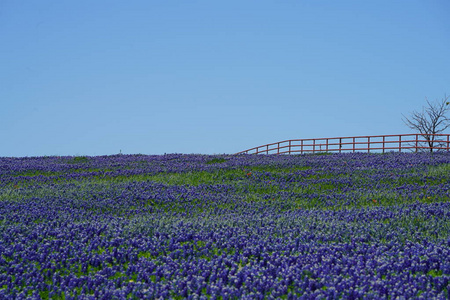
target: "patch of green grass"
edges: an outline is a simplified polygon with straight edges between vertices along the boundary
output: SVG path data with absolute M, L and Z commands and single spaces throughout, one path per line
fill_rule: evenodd
M 112 280 L 117 279 L 122 277 L 126 277 L 126 275 L 121 272 L 117 272 L 112 276 L 108 277 L 108 279 Z
M 18 176 L 30 177 L 37 176 L 52 176 L 62 172 L 51 171 L 35 170 L 26 170 L 28 171 L 24 171 L 14 174 L 13 176 L 17 177 Z
M 334 153 L 330 152 L 316 152 L 311 155 L 313 155 L 317 156 L 326 155 L 331 155 Z
M 427 275 L 429 275 L 433 277 L 437 277 L 442 276 L 443 272 L 442 270 L 431 270 L 429 271 L 428 271 Z
M 198 240 L 196 243 L 196 247 L 198 248 L 202 248 L 206 246 L 206 242 L 204 241 Z
M 302 171 L 311 169 L 313 167 L 307 166 L 294 166 L 286 167 L 278 165 L 261 165 L 257 166 L 247 166 L 243 167 L 243 171 L 253 171 L 260 172 L 281 173 L 292 173 L 298 171 Z
M 11 257 L 9 257 L 4 254 L 2 254 L 2 258 L 7 262 L 9 262 L 13 261 L 13 258 Z
M 227 159 L 223 158 L 214 158 L 212 159 L 207 161 L 206 164 L 212 164 L 223 163 L 227 161 Z
M 51 298 L 49 295 L 49 291 L 47 290 L 43 291 L 40 291 L 39 294 L 42 300 L 65 300 L 66 298 L 64 291 L 59 294 L 54 294 Z
M 443 176 L 447 177 L 450 176 L 450 164 L 446 163 L 448 164 L 443 164 L 435 166 L 430 166 L 429 165 L 427 174 L 430 176 Z
M 106 251 L 105 247 L 99 247 L 98 249 L 93 251 L 94 253 L 98 254 L 102 254 L 106 252 Z M 112 247 L 108 247 L 108 250 L 111 251 L 112 249 Z
M 86 163 L 90 161 L 90 159 L 88 157 L 84 156 L 76 156 L 74 157 L 68 161 L 66 162 L 70 164 Z
M 152 252 L 146 251 L 142 251 L 138 253 L 138 258 L 154 258 L 154 256 L 150 253 Z
M 282 174 L 287 174 L 297 171 L 310 169 L 312 167 L 306 166 L 300 166 L 283 168 L 282 166 L 268 165 L 263 166 L 249 166 L 242 169 L 222 169 L 211 171 L 193 171 L 181 173 L 167 173 L 163 172 L 155 174 L 122 175 L 114 176 L 105 175 L 107 174 L 84 177 L 77 179 L 56 178 L 50 181 L 40 183 L 41 188 L 48 185 L 62 182 L 67 183 L 87 183 L 91 184 L 110 183 L 121 183 L 132 182 L 151 181 L 158 182 L 169 185 L 189 185 L 196 186 L 202 184 L 228 184 L 252 178 L 251 174 L 257 172 L 263 172 L 270 173 L 276 177 Z M 47 172 L 34 170 L 16 174 L 16 176 L 34 176 L 38 175 L 51 176 L 55 176 L 68 173 L 66 172 Z M 73 169 L 69 173 L 86 172 L 94 172 L 107 171 L 112 169 L 103 170 L 101 169 Z M 15 191 L 13 185 L 17 185 L 21 187 L 29 187 L 33 183 L 26 181 L 11 183 L 12 190 L 7 194 Z
M 24 177 L 45 176 L 49 177 L 52 176 L 65 175 L 68 173 L 72 173 L 70 174 L 77 173 L 84 173 L 105 172 L 110 172 L 115 170 L 116 169 L 108 168 L 103 169 L 97 168 L 89 168 L 87 169 L 83 168 L 79 169 L 71 168 L 70 170 L 64 171 L 54 171 L 32 170 L 22 171 L 11 175 L 14 177 Z M 27 184 L 24 185 L 17 182 L 15 182 L 14 185 L 20 185 L 27 186 Z M 56 182 L 54 183 L 62 181 L 58 179 L 57 179 L 53 181 Z M 68 180 L 63 180 L 66 181 Z
M 92 273 L 96 273 L 102 269 L 102 267 L 94 267 L 90 265 L 89 264 L 85 270 L 84 271 L 81 264 L 80 263 L 76 269 L 75 269 L 73 273 L 79 277 L 84 275 L 88 275 Z

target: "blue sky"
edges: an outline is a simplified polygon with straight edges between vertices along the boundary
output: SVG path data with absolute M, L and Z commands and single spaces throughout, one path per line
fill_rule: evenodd
M 426 104 L 425 97 L 432 101 L 441 99 L 450 93 L 450 2 L 446 0 L 437 1 L 291 1 L 48 1 L 2 0 L 0 4 L 0 156 L 88 155 L 190 153 L 214 154 L 233 153 L 264 144 L 288 139 L 408 133 L 412 132 L 402 121 L 402 114 L 406 115 Z

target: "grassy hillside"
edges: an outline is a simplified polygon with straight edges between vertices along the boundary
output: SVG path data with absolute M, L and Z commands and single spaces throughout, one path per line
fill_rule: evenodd
M 450 153 L 399 153 L 377 154 L 343 154 L 282 156 L 270 155 L 189 155 L 175 154 L 156 156 L 130 155 L 74 157 L 0 158 L 0 298 L 25 299 L 156 299 L 260 299 L 335 298 L 394 299 L 400 295 L 407 298 L 450 299 Z

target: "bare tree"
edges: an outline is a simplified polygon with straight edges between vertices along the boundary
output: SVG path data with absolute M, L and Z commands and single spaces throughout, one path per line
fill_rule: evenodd
M 410 128 L 419 132 L 426 141 L 427 147 L 429 147 L 430 152 L 433 152 L 433 148 L 443 146 L 443 142 L 436 138 L 435 134 L 441 133 L 449 127 L 450 127 L 450 119 L 446 115 L 450 108 L 449 96 L 445 96 L 441 101 L 436 103 L 431 103 L 426 99 L 428 106 L 423 108 L 421 112 L 413 112 L 410 118 L 404 117 L 403 122 Z

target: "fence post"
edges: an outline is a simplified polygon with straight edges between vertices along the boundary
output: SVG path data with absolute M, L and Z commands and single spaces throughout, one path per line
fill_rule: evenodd
M 399 135 L 399 152 L 401 152 L 401 135 Z
M 383 136 L 383 144 L 382 149 L 383 147 L 382 152 L 384 155 L 385 151 L 385 136 Z
M 355 153 L 355 146 L 356 148 L 355 141 L 355 137 L 353 137 L 353 153 Z
M 339 153 L 341 153 L 342 143 L 342 138 L 340 138 L 339 141 Z
M 450 149 L 449 139 L 450 135 L 447 135 L 447 151 L 449 151 Z
M 326 140 L 326 152 L 328 152 L 328 137 Z
M 313 139 L 313 155 L 315 152 L 315 139 Z
M 266 154 L 269 154 L 269 145 L 266 145 Z
M 368 148 L 367 146 L 368 150 L 368 153 L 370 153 L 370 135 L 368 138 Z
M 415 151 L 417 154 L 418 150 L 418 134 L 416 134 L 415 137 L 416 137 L 415 144 Z

